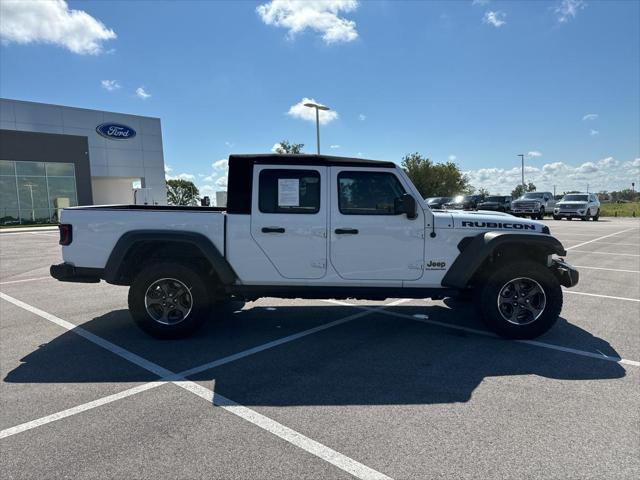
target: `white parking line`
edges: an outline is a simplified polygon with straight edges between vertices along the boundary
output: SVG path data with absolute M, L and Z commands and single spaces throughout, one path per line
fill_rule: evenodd
M 567 251 L 570 250 L 601 240 L 633 230 L 636 230 L 636 227 L 631 227 L 633 228 L 630 228 L 613 233 L 593 239 L 573 246 L 566 249 Z
M 598 241 L 597 244 L 600 245 L 605 245 L 624 246 L 632 246 L 640 248 L 640 243 L 626 243 L 606 242 L 602 242 Z
M 589 296 L 603 298 L 635 302 L 640 302 L 640 299 L 630 298 L 625 297 L 611 296 L 599 294 L 589 293 L 563 289 L 564 293 L 567 293 L 577 295 Z
M 322 444 L 253 410 L 241 405 L 194 382 L 185 382 L 177 381 L 176 384 L 227 411 L 245 420 L 322 459 L 360 479 L 375 480 L 392 480 L 389 476 L 385 475 L 338 452 L 329 448 Z
M 640 254 L 636 254 L 618 253 L 611 252 L 591 251 L 575 250 L 572 252 L 581 253 L 598 254 L 603 255 L 624 256 L 636 257 L 640 257 Z M 569 248 L 565 249 L 569 251 Z
M 271 419 L 220 395 L 214 396 L 214 392 L 144 358 L 69 322 L 12 297 L 0 292 L 0 298 L 54 323 L 147 370 L 165 379 L 170 380 L 176 385 L 207 400 L 231 413 L 236 415 L 302 449 L 363 480 L 391 480 L 389 477 L 293 430 Z M 350 317 L 363 316 L 368 312 L 360 312 L 364 315 L 355 314 Z M 372 313 L 383 309 L 369 309 Z M 157 381 L 151 383 L 162 383 Z
M 19 425 L 0 431 L 0 438 L 13 435 L 45 424 L 77 414 L 156 387 L 171 381 L 171 377 L 165 377 L 160 380 L 131 388 L 121 392 L 74 407 Z M 370 314 L 372 312 L 364 311 L 359 313 L 278 339 L 204 364 L 181 372 L 177 376 L 181 378 L 191 376 L 255 354 L 298 339 Z M 409 300 L 403 299 L 386 304 L 382 308 L 397 305 Z
M 15 426 L 0 431 L 0 439 L 14 435 L 70 416 L 128 397 L 157 387 L 167 383 L 164 381 L 155 381 L 136 386 L 118 393 L 111 395 L 80 405 Z
M 587 269 L 600 270 L 616 272 L 633 273 L 640 273 L 640 271 L 638 270 L 615 269 L 610 268 L 596 267 L 586 266 L 576 265 L 572 265 L 577 268 Z
M 636 361 L 609 356 L 599 353 L 598 354 L 586 351 L 570 348 L 533 340 L 510 340 L 519 343 L 523 343 L 540 347 L 592 358 L 640 367 L 640 361 Z M 437 321 L 428 319 L 419 319 L 410 315 L 379 309 L 381 310 L 373 310 L 386 315 L 411 320 L 460 331 L 463 331 L 493 338 L 501 338 L 491 332 Z M 366 307 L 334 300 L 324 300 L 328 302 L 341 305 L 348 305 L 363 309 L 370 309 Z
M 50 276 L 42 276 L 44 277 L 40 277 L 25 279 L 10 281 L 4 281 L 0 282 L 0 285 L 4 285 L 11 284 L 27 282 L 42 280 L 47 279 L 52 279 L 52 277 Z

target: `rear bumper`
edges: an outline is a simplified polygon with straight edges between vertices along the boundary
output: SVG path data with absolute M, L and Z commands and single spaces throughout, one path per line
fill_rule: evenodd
M 571 265 L 567 263 L 561 258 L 552 259 L 552 263 L 551 267 L 554 271 L 560 282 L 562 286 L 569 288 L 574 286 L 578 283 L 579 279 L 579 272 Z
M 80 283 L 96 283 L 100 282 L 103 271 L 103 269 L 79 267 L 66 263 L 62 263 L 55 265 L 51 265 L 50 270 L 50 275 L 54 278 L 60 281 Z

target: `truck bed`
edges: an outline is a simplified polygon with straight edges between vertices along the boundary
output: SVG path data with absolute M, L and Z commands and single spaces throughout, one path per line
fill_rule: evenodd
M 143 205 L 103 205 L 66 208 L 62 210 L 60 224 L 72 224 L 73 240 L 71 246 L 62 246 L 62 255 L 65 262 L 78 266 L 101 269 L 105 267 L 110 253 L 122 235 L 131 231 L 175 230 L 181 232 L 192 232 L 204 235 L 222 252 L 224 248 L 225 209 L 221 207 L 199 207 Z

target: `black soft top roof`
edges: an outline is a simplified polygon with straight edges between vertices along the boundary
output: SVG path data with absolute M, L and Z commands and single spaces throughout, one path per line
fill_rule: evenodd
M 358 158 L 339 157 L 323 155 L 299 154 L 278 154 L 272 153 L 266 154 L 229 155 L 228 189 L 227 212 L 234 214 L 251 214 L 252 182 L 254 165 L 289 165 L 359 167 L 382 168 L 395 168 L 396 164 L 392 162 L 377 161 Z
M 381 161 L 358 158 L 342 157 L 325 155 L 307 154 L 234 154 L 229 156 L 229 160 L 230 164 L 239 161 L 250 162 L 253 164 L 270 164 L 305 165 L 330 166 L 353 166 L 387 168 L 395 168 L 397 164 L 387 161 Z

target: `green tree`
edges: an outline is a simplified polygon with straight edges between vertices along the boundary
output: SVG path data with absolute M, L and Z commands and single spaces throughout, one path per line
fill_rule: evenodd
M 470 184 L 467 176 L 463 174 L 455 163 L 450 162 L 435 164 L 429 159 L 416 152 L 403 157 L 402 162 L 402 167 L 423 197 L 446 196 L 452 196 L 462 193 L 466 193 L 473 189 Z
M 291 143 L 286 140 L 282 140 L 278 145 L 275 150 L 276 153 L 281 154 L 298 154 L 302 153 L 302 150 L 305 144 L 299 144 Z
M 180 179 L 172 179 L 166 181 L 168 204 L 173 205 L 182 206 L 197 205 L 199 200 L 199 190 L 192 181 Z
M 490 194 L 489 190 L 483 187 L 482 187 L 477 190 L 477 194 L 481 195 L 485 197 L 488 197 Z
M 511 195 L 514 199 L 520 198 L 524 193 L 536 191 L 536 187 L 533 183 L 529 182 L 528 185 L 524 185 L 520 184 L 518 185 L 512 190 Z

